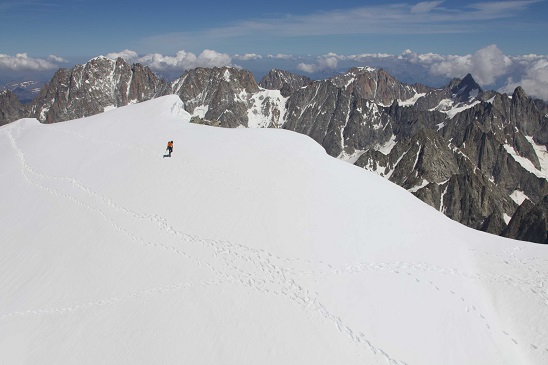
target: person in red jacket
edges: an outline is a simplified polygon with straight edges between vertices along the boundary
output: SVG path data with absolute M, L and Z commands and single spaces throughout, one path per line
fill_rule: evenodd
M 167 145 L 168 157 L 171 157 L 171 154 L 173 150 L 173 141 L 169 141 Z

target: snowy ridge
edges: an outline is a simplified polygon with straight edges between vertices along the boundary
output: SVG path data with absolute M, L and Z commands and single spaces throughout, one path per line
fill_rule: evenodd
M 548 254 L 542 246 L 483 234 L 453 222 L 388 181 L 330 157 L 310 138 L 279 129 L 224 129 L 192 124 L 178 96 L 167 96 L 83 119 L 46 126 L 28 118 L 0 128 L 0 192 L 4 208 L 0 212 L 0 251 L 0 363 L 105 363 L 117 358 L 129 363 L 274 364 L 298 363 L 317 364 L 545 364 L 548 359 L 548 278 Z M 175 142 L 172 158 L 161 158 L 167 139 Z

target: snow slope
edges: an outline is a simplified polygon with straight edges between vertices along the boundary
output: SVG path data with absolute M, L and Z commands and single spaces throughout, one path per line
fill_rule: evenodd
M 27 118 L 0 128 L 0 363 L 5 364 L 161 364 L 548 364 L 548 247 L 500 238 L 470 229 L 452 221 L 387 180 L 326 155 L 320 146 L 305 136 L 278 129 L 224 129 L 191 124 L 177 96 L 168 96 L 82 119 L 47 126 Z M 161 158 L 168 140 L 174 140 L 173 158 Z

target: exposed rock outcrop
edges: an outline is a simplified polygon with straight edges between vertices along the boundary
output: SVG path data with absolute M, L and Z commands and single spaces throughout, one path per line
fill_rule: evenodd
M 306 86 L 314 82 L 309 78 L 305 76 L 296 75 L 286 71 L 275 69 L 273 69 L 262 78 L 259 83 L 259 86 L 265 89 L 274 90 L 280 90 L 282 96 L 287 97 L 295 92 L 301 88 Z
M 120 57 L 115 61 L 102 57 L 98 57 L 83 65 L 78 65 L 71 69 L 61 69 L 57 71 L 49 84 L 43 87 L 38 97 L 30 105 L 30 116 L 35 118 L 44 123 L 53 123 L 98 114 L 110 107 L 117 107 L 147 100 L 159 96 L 168 94 L 170 91 L 166 82 L 156 77 L 150 69 L 139 64 L 130 65 Z
M 503 236 L 520 240 L 546 244 L 548 241 L 548 195 L 535 205 L 530 200 L 525 200 L 519 207 L 506 228 L 502 233 Z
M 17 97 L 11 90 L 0 91 L 0 125 L 4 125 L 19 119 L 26 117 L 27 113 L 27 108 L 21 103 Z

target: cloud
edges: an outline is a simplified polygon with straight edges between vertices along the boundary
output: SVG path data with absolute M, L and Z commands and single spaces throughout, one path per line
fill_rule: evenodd
M 512 60 L 503 54 L 501 50 L 495 45 L 491 45 L 477 51 L 473 54 L 469 54 L 464 56 L 447 56 L 431 60 L 430 72 L 434 75 L 441 75 L 449 77 L 462 77 L 469 73 L 472 74 L 476 81 L 481 85 L 492 85 L 498 77 L 506 74 L 509 68 L 512 64 Z
M 517 0 L 513 1 L 501 1 L 481 2 L 470 4 L 467 7 L 472 9 L 483 15 L 485 19 L 492 17 L 502 18 L 512 16 L 512 13 L 517 11 L 524 10 L 531 6 L 533 4 L 544 1 L 542 0 Z
M 194 53 L 183 50 L 178 51 L 175 56 L 168 56 L 157 53 L 153 53 L 140 56 L 134 51 L 126 49 L 120 52 L 107 54 L 107 58 L 114 59 L 120 57 L 131 63 L 140 63 L 149 67 L 155 71 L 172 71 L 192 69 L 198 67 L 210 67 L 237 66 L 232 64 L 232 58 L 229 54 L 221 53 L 207 49 L 202 51 L 198 56 Z
M 177 69 L 181 70 L 185 69 L 194 68 L 196 64 L 197 57 L 192 53 L 183 50 L 178 52 L 177 52 L 175 56 L 167 56 L 157 53 L 148 54 L 141 57 L 135 59 L 136 62 L 146 65 L 152 69 L 152 70 L 161 71 Z
M 285 54 L 281 54 L 279 53 L 274 55 L 270 54 L 267 55 L 267 58 L 274 59 L 280 59 L 287 60 L 295 58 L 291 55 Z
M 438 7 L 444 1 L 424 1 L 426 2 L 421 2 L 411 7 L 411 13 L 415 14 L 420 13 L 427 13 Z
M 394 56 L 390 54 L 384 53 L 363 53 L 365 54 L 360 54 L 345 56 L 337 56 L 342 60 L 364 61 L 371 59 L 386 59 L 393 58 Z
M 245 61 L 261 59 L 264 57 L 260 55 L 253 53 L 250 53 L 242 55 L 236 54 L 232 57 L 237 60 Z
M 479 83 L 486 85 L 492 85 L 498 77 L 508 72 L 509 68 L 512 64 L 512 60 L 507 56 L 495 45 L 490 45 L 490 46 L 480 49 L 472 55 L 472 74 L 476 75 Z
M 297 69 L 307 73 L 312 73 L 317 72 L 318 66 L 314 64 L 310 64 L 300 63 L 297 65 Z
M 299 63 L 297 66 L 297 69 L 307 73 L 312 73 L 325 71 L 332 70 L 336 70 L 338 63 L 338 59 L 337 55 L 331 53 L 327 55 L 316 58 L 316 63 L 314 64 Z
M 416 64 L 421 64 L 430 66 L 435 63 L 440 62 L 446 61 L 448 56 L 445 56 L 433 53 L 419 54 L 408 49 L 403 52 L 396 58 L 403 60 Z
M 521 86 L 528 95 L 548 101 L 548 56 L 539 57 L 538 56 L 527 59 L 525 57 L 518 61 L 526 64 L 525 74 L 518 81 L 514 81 L 514 77 L 509 77 L 505 86 L 502 87 L 499 91 L 508 93 L 512 93 L 516 87 Z
M 114 60 L 118 58 L 122 58 L 128 62 L 130 63 L 134 63 L 138 59 L 138 55 L 137 52 L 130 50 L 127 49 L 117 53 L 107 53 L 106 57 Z
M 61 57 L 53 55 L 49 55 L 47 58 L 47 60 L 52 62 L 59 63 L 68 63 L 69 61 Z
M 54 70 L 59 67 L 55 62 L 64 62 L 65 60 L 59 57 L 55 56 L 51 56 L 47 59 L 35 58 L 29 57 L 27 53 L 21 53 L 14 56 L 0 54 L 0 70 L 19 71 L 43 71 Z
M 197 65 L 204 67 L 213 67 L 232 66 L 232 59 L 230 55 L 224 53 L 220 53 L 215 51 L 205 49 L 199 56 L 197 60 Z

